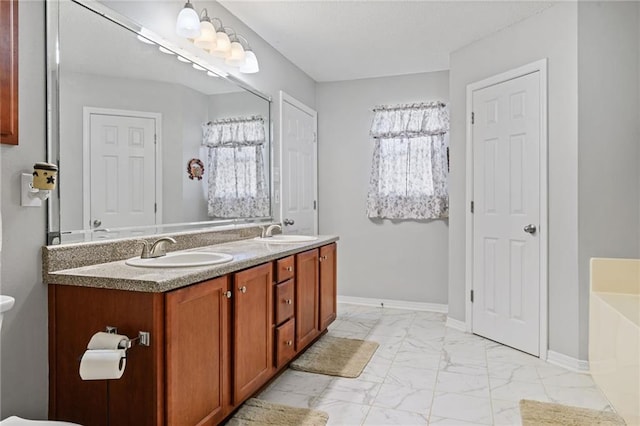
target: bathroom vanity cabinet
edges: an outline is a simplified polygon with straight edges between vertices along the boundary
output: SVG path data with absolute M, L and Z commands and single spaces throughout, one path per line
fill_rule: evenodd
M 50 358 L 50 418 L 71 421 L 85 425 L 169 425 L 173 426 L 216 425 L 226 418 L 247 399 L 254 395 L 325 331 L 336 316 L 336 243 L 331 243 L 188 286 L 165 292 L 145 292 L 55 284 L 49 286 Z M 82 381 L 78 373 L 79 361 L 91 336 L 107 326 L 118 326 L 118 333 L 134 337 L 141 331 L 148 331 L 152 337 L 150 347 L 134 345 L 127 353 L 127 366 L 120 380 Z

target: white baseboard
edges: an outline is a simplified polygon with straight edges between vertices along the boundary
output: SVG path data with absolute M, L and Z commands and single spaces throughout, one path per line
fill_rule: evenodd
M 445 326 L 463 332 L 467 332 L 466 326 L 466 322 L 462 321 L 452 318 L 448 316 L 446 320 Z
M 562 367 L 566 368 L 572 371 L 584 373 L 589 371 L 589 362 L 586 360 L 580 360 L 554 351 L 548 350 L 547 353 L 547 357 L 546 361 L 552 364 Z
M 399 309 L 403 309 L 434 312 L 447 314 L 448 310 L 448 305 L 444 304 L 429 303 L 405 301 L 398 300 L 366 298 L 346 296 L 338 295 L 337 299 L 338 303 L 345 303 L 359 305 L 381 307 Z

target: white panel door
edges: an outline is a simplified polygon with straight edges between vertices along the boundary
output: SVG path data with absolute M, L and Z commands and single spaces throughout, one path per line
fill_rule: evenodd
M 283 233 L 311 235 L 317 234 L 317 205 L 316 201 L 317 185 L 317 155 L 316 132 L 316 117 L 315 112 L 301 105 L 297 102 L 283 98 L 282 103 L 282 158 L 281 168 L 282 172 L 282 210 Z
M 472 126 L 473 158 L 473 312 L 472 327 L 474 333 L 534 355 L 539 356 L 540 298 L 540 241 L 538 231 L 540 216 L 540 72 L 530 74 L 472 92 L 474 122 Z
M 152 225 L 156 224 L 155 151 L 155 136 L 156 120 L 151 118 L 90 113 L 90 209 L 89 228 L 94 229 Z

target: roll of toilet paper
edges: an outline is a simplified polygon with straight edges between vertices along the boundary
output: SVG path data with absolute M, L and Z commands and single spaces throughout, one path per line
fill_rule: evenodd
M 126 365 L 126 351 L 123 349 L 88 349 L 83 355 L 80 364 L 79 372 L 80 376 L 83 380 L 93 380 L 120 379 L 124 372 Z
M 129 340 L 127 336 L 118 334 L 103 332 L 96 332 L 91 338 L 88 344 L 87 349 L 113 349 L 126 348 L 126 342 Z

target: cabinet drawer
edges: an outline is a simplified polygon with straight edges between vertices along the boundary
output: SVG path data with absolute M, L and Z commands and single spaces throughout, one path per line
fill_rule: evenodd
M 276 328 L 276 366 L 279 368 L 290 360 L 295 356 L 294 338 L 295 328 L 295 320 L 292 319 Z
M 276 261 L 276 278 L 277 282 L 282 282 L 286 280 L 294 277 L 295 270 L 294 269 L 295 262 L 294 261 L 294 256 L 290 256 Z
M 294 315 L 294 281 L 291 279 L 280 284 L 276 285 L 275 293 L 275 324 L 277 325 L 285 321 Z

